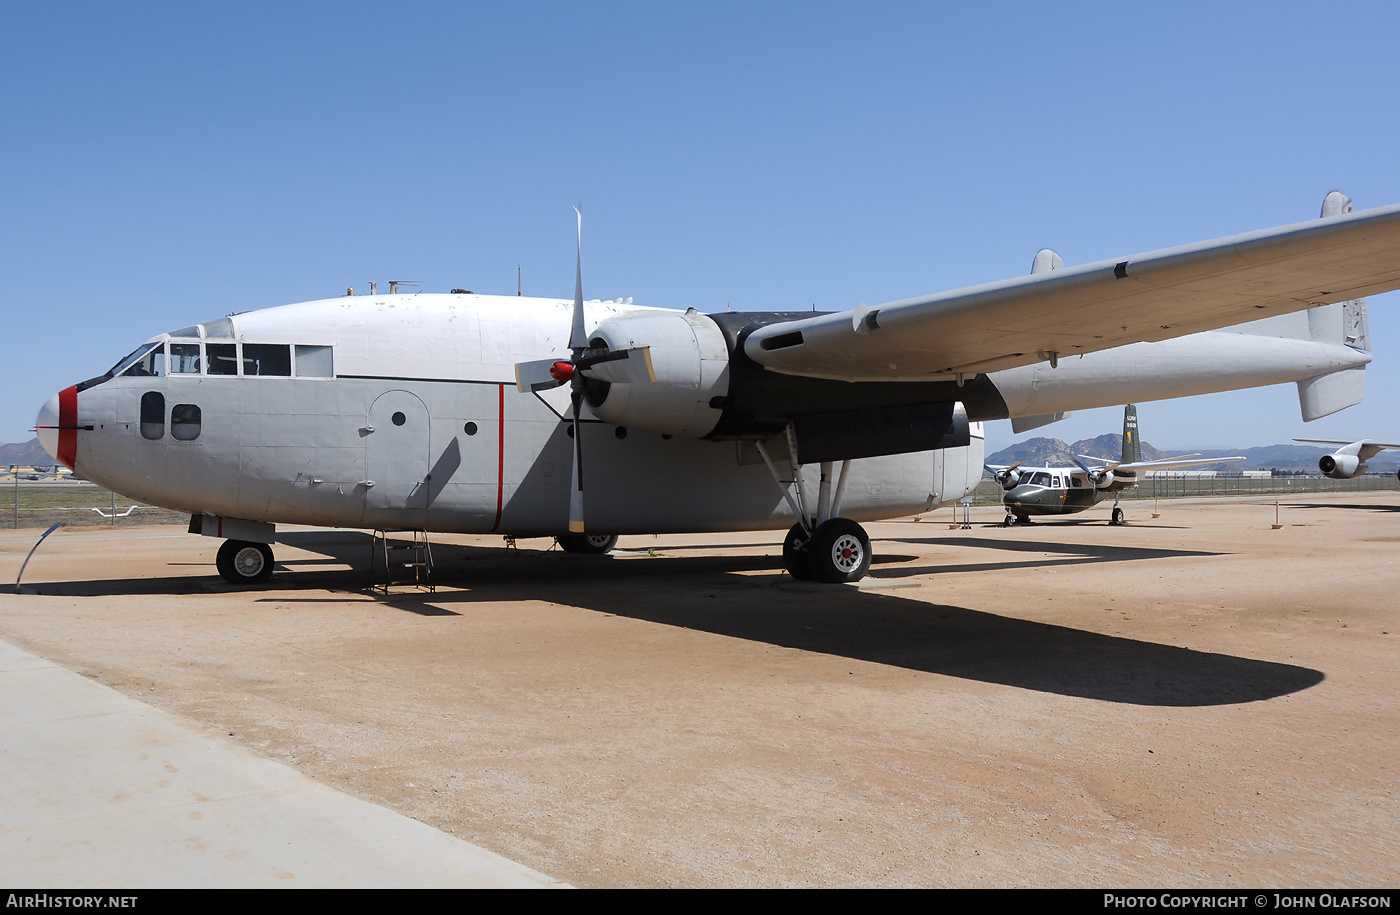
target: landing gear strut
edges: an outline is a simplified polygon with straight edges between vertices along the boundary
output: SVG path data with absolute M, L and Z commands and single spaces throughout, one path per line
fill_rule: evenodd
M 273 552 L 268 544 L 234 540 L 227 540 L 221 546 L 217 554 L 216 566 L 221 576 L 230 583 L 236 585 L 248 585 L 266 582 L 271 576 L 273 569 Z
M 806 509 L 813 504 L 802 477 L 802 466 L 796 462 L 797 447 L 793 430 L 790 425 L 787 430 L 792 480 L 786 480 L 780 475 L 763 442 L 755 443 L 772 477 L 795 516 L 801 520 L 788 531 L 783 543 L 783 566 L 795 579 L 837 583 L 858 581 L 868 573 L 872 557 L 869 537 L 860 525 L 852 520 L 838 517 L 850 466 L 850 460 L 843 461 L 840 474 L 833 491 L 832 482 L 834 462 L 821 462 L 815 515 Z M 796 494 L 788 487 L 795 482 Z
M 1124 513 L 1119 505 L 1119 495 L 1115 492 L 1115 497 L 1114 506 L 1112 510 L 1110 524 L 1116 526 L 1125 525 L 1125 519 Z

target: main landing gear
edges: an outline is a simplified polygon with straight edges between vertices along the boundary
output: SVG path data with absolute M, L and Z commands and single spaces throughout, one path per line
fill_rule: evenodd
M 820 525 L 810 535 L 803 524 L 794 525 L 785 538 L 783 546 L 784 568 L 796 579 L 837 583 L 858 581 L 868 573 L 872 557 L 869 537 L 860 525 L 848 519 L 834 518 Z
M 230 583 L 236 585 L 246 585 L 262 583 L 268 581 L 273 571 L 273 553 L 269 544 L 234 540 L 226 540 L 217 552 L 216 566 L 221 576 Z
M 573 553 L 599 555 L 608 553 L 615 547 L 618 540 L 618 535 L 600 534 L 569 534 L 556 536 L 556 540 L 563 551 Z
M 833 462 L 822 462 L 816 515 L 805 510 L 810 503 L 802 477 L 801 466 L 792 460 L 793 480 L 783 480 L 763 443 L 756 442 L 757 447 L 780 490 L 796 517 L 804 519 L 790 529 L 783 542 L 783 566 L 794 578 L 835 583 L 859 581 L 868 573 L 872 557 L 869 537 L 860 525 L 849 519 L 838 517 L 850 463 L 849 459 L 843 462 L 839 480 L 833 493 L 831 485 Z M 788 432 L 789 455 L 797 454 L 793 433 L 790 426 Z M 795 499 L 788 485 L 794 482 L 797 490 Z
M 1115 497 L 1114 506 L 1112 510 L 1110 524 L 1116 526 L 1120 526 L 1126 524 L 1124 513 L 1119 505 L 1119 495 L 1115 492 Z

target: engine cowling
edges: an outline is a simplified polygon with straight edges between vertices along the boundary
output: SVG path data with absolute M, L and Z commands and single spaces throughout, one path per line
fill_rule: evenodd
M 1097 489 L 1106 489 L 1110 487 L 1114 484 L 1116 478 L 1113 470 L 1105 470 L 1093 479 L 1093 483 Z
M 656 381 L 639 383 L 610 383 L 592 379 L 585 385 L 585 398 L 597 417 L 612 424 L 698 439 L 713 431 L 720 419 L 729 384 L 729 355 L 723 334 L 712 319 L 693 310 L 684 313 L 657 310 L 629 312 L 605 320 L 596 327 L 590 338 L 590 348 L 616 351 L 647 346 Z
M 1335 479 L 1351 479 L 1366 472 L 1367 463 L 1355 455 L 1341 454 L 1330 454 L 1322 457 L 1319 462 L 1319 468 L 1325 476 Z

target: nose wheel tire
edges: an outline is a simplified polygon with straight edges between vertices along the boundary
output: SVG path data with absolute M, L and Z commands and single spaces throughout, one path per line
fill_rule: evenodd
M 268 544 L 229 540 L 220 546 L 215 564 L 221 576 L 230 583 L 236 585 L 245 585 L 261 583 L 268 581 L 273 571 L 273 552 Z
M 844 518 L 833 518 L 817 527 L 808 546 L 808 555 L 812 575 L 819 580 L 834 583 L 858 581 L 867 574 L 872 558 L 869 537 L 859 524 Z
M 599 555 L 608 553 L 616 546 L 618 535 L 598 534 L 569 534 L 556 536 L 556 540 L 563 551 L 573 553 Z

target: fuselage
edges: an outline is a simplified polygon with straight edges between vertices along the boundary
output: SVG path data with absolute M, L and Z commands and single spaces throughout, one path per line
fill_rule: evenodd
M 1122 489 L 1135 485 L 1135 481 L 1116 481 L 1110 486 L 1101 488 L 1095 485 L 1085 471 L 1064 467 L 1022 468 L 1016 485 L 1003 495 L 1003 505 L 1013 514 L 1021 518 L 1036 515 L 1055 515 L 1081 512 L 1093 506 L 1103 499 Z
M 571 452 L 568 389 L 526 395 L 515 388 L 515 364 L 565 353 L 572 302 L 551 299 L 421 294 L 346 297 L 239 314 L 155 337 L 107 375 L 68 389 L 49 401 L 37 424 L 46 449 L 87 478 L 135 499 L 190 513 L 267 522 L 545 536 L 566 531 Z M 792 525 L 794 515 L 751 441 L 704 440 L 605 423 L 586 413 L 583 429 L 589 529 L 614 533 L 780 529 Z M 984 441 L 978 424 L 968 447 L 855 459 L 845 490 L 843 516 L 864 521 L 916 512 L 965 496 L 979 479 Z M 624 303 L 588 303 L 588 325 L 640 308 Z M 820 467 L 803 469 L 815 492 Z

